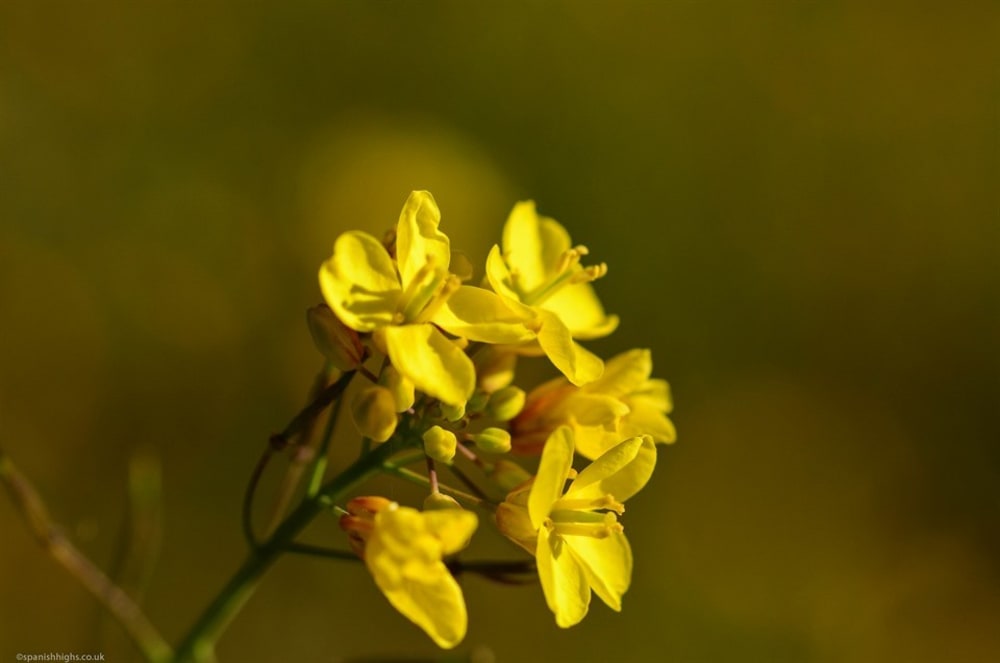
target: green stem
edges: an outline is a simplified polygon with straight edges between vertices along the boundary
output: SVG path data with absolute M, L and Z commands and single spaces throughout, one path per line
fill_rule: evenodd
M 318 494 L 327 467 L 329 447 L 341 410 L 345 398 L 339 398 L 335 403 L 326 423 L 313 467 L 307 488 L 307 496 L 311 498 Z
M 306 499 L 293 511 L 261 546 L 251 551 L 245 561 L 206 609 L 179 645 L 174 659 L 175 663 L 193 663 L 213 660 L 215 644 L 225 629 L 254 592 L 261 577 L 294 540 L 297 535 L 320 513 L 326 509 L 325 501 L 339 501 L 348 490 L 377 473 L 394 453 L 408 445 L 404 440 L 392 439 L 358 460 L 322 487 L 315 497 Z
M 433 489 L 432 483 L 430 479 L 410 470 L 398 466 L 394 463 L 387 463 L 383 464 L 383 469 L 387 472 L 402 479 L 418 485 Z M 438 483 L 437 486 L 440 492 L 448 494 L 469 504 L 491 510 L 495 509 L 495 506 L 480 498 L 451 487 L 447 485 Z

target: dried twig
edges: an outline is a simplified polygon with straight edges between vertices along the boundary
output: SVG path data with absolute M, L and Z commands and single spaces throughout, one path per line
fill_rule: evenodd
M 170 660 L 172 656 L 171 648 L 132 599 L 72 544 L 59 526 L 53 522 L 39 494 L 8 457 L 0 449 L 0 480 L 6 488 L 33 535 L 50 556 L 81 583 L 122 625 L 147 660 L 153 663 L 160 663 Z

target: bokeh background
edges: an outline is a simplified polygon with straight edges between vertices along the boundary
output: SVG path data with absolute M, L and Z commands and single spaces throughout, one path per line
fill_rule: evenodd
M 623 325 L 593 348 L 606 355 L 633 347 L 652 347 L 656 374 L 673 384 L 679 443 L 663 450 L 652 485 L 630 502 L 626 525 L 638 559 L 633 583 L 620 616 L 596 602 L 587 621 L 568 632 L 556 629 L 537 587 L 512 588 L 466 579 L 472 627 L 458 655 L 496 661 L 1000 661 L 1000 261 L 998 13 L 990 3 L 750 2 L 276 3 L 39 3 L 16 0 L 0 6 L 0 444 L 36 483 L 79 546 L 105 568 L 113 566 L 125 517 L 129 458 L 160 464 L 163 481 L 163 540 L 144 598 L 150 616 L 172 640 L 178 638 L 242 558 L 238 502 L 265 439 L 297 412 L 320 362 L 304 324 L 304 310 L 319 300 L 315 271 L 338 233 L 356 227 L 379 233 L 393 224 L 410 189 L 432 190 L 454 243 L 481 261 L 515 200 L 531 198 L 611 267 L 598 292 Z M 220 643 L 219 661 L 333 661 L 360 655 L 439 657 L 428 640 L 388 606 L 358 565 L 290 557 L 280 562 Z M 111 661 L 135 656 L 86 593 L 38 551 L 7 499 L 0 501 L 0 653 L 103 651 Z M 339 541 L 332 518 L 310 530 L 313 540 Z M 335 463 L 355 452 L 346 428 Z

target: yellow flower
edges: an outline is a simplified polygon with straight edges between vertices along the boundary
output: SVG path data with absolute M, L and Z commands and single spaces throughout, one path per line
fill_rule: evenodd
M 341 526 L 350 533 L 377 585 L 394 608 L 426 632 L 439 647 L 449 649 L 461 642 L 467 631 L 467 614 L 462 590 L 443 562 L 441 557 L 455 553 L 466 546 L 477 526 L 476 514 L 459 509 L 447 509 L 421 512 L 381 498 L 362 497 L 348 503 L 348 514 L 342 517 Z
M 621 598 L 631 584 L 632 553 L 617 516 L 624 512 L 623 502 L 640 490 L 648 481 L 655 467 L 656 455 L 655 443 L 649 436 L 633 437 L 614 446 L 577 475 L 573 471 L 574 442 L 572 429 L 563 427 L 556 430 L 546 443 L 534 481 L 514 491 L 496 511 L 497 524 L 503 533 L 536 556 L 539 577 L 546 600 L 560 627 L 569 627 L 581 621 L 587 613 L 593 591 L 612 609 L 621 611 Z M 567 478 L 573 478 L 568 488 L 564 488 Z
M 462 286 L 459 278 L 449 272 L 451 255 L 449 238 L 439 230 L 440 212 L 430 192 L 418 191 L 411 194 L 404 205 L 396 228 L 395 259 L 377 239 L 363 232 L 352 231 L 342 234 L 335 242 L 333 255 L 320 267 L 319 280 L 326 302 L 344 324 L 359 332 L 374 332 L 396 369 L 418 389 L 448 404 L 457 406 L 465 403 L 475 389 L 475 371 L 471 361 L 457 344 L 442 334 L 439 327 L 452 334 L 473 340 L 494 343 L 518 343 L 531 338 L 531 334 L 495 294 L 485 289 Z
M 538 453 L 553 430 L 562 425 L 569 425 L 575 431 L 576 451 L 588 458 L 594 459 L 622 439 L 642 435 L 650 435 L 657 443 L 672 443 L 677 438 L 674 426 L 667 416 L 672 408 L 669 386 L 665 380 L 649 378 L 653 368 L 649 349 L 635 349 L 620 354 L 607 361 L 603 375 L 599 379 L 578 388 L 563 378 L 557 378 L 543 384 L 531 391 L 520 414 L 511 421 L 512 445 L 519 453 Z
M 516 204 L 503 228 L 502 247 L 494 246 L 487 259 L 487 277 L 491 286 L 505 301 L 510 308 L 522 317 L 533 314 L 533 323 L 539 348 L 572 383 L 582 385 L 599 377 L 604 369 L 602 361 L 573 340 L 604 337 L 618 326 L 618 317 L 606 315 L 601 304 L 589 282 L 601 277 L 608 271 L 605 264 L 588 267 L 580 266 L 580 259 L 589 252 L 584 246 L 572 247 L 568 233 L 557 221 L 537 215 L 534 203 L 529 201 Z

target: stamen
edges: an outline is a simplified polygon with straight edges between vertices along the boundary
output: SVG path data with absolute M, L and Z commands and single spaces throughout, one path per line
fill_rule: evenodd
M 413 321 L 417 323 L 426 322 L 430 320 L 447 301 L 461 286 L 461 279 L 454 275 L 449 275 L 444 281 L 438 291 L 426 304 Z
M 605 263 L 586 267 L 580 267 L 580 261 L 582 257 L 589 254 L 587 247 L 580 245 L 564 252 L 556 262 L 554 276 L 548 282 L 543 284 L 524 297 L 524 303 L 530 305 L 540 305 L 566 285 L 591 282 L 607 274 L 607 267 Z
M 549 518 L 545 524 L 556 534 L 563 536 L 585 536 L 600 539 L 606 538 L 611 535 L 623 531 L 622 525 L 615 520 L 613 514 L 607 514 L 611 519 L 604 518 L 599 522 L 573 522 L 559 521 Z
M 599 264 L 586 267 L 578 272 L 569 280 L 571 284 L 591 282 L 603 277 L 607 274 L 608 270 L 607 264 L 603 262 Z
M 414 276 L 399 300 L 403 315 L 404 321 L 415 321 L 422 311 L 435 296 L 442 283 L 448 275 L 447 270 L 437 265 L 437 260 L 433 255 L 428 254 L 425 262 Z
M 586 246 L 580 245 L 563 252 L 556 265 L 556 273 L 561 274 L 566 271 L 579 264 L 582 257 L 589 254 L 589 250 Z
M 561 499 L 556 502 L 553 508 L 558 510 L 581 511 L 609 510 L 621 515 L 624 513 L 625 508 L 623 504 L 615 500 L 613 496 L 609 494 L 599 498 L 587 499 Z

